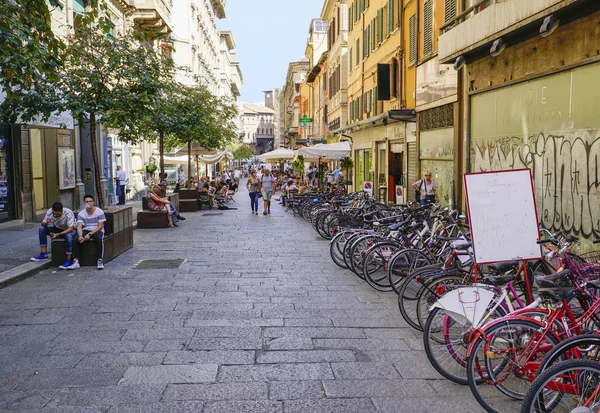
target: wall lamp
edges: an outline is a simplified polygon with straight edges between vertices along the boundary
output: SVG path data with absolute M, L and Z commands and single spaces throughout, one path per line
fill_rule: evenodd
M 459 70 L 466 64 L 466 60 L 462 55 L 458 57 L 457 58 L 454 63 L 454 68 L 455 70 Z
M 506 46 L 506 42 L 501 38 L 499 38 L 494 41 L 490 49 L 490 55 L 494 57 L 496 57 L 502 53 L 505 50 Z
M 546 17 L 543 22 L 542 25 L 539 30 L 539 33 L 541 37 L 546 37 L 551 35 L 558 28 L 560 21 L 561 20 L 557 19 L 552 15 Z

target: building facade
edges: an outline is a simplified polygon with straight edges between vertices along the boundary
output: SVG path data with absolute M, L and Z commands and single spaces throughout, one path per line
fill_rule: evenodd
M 296 62 L 292 62 L 288 65 L 288 69 L 282 95 L 282 107 L 284 111 L 283 125 L 284 131 L 284 146 L 288 148 L 295 148 L 298 137 L 300 123 L 301 103 L 301 85 L 305 83 L 307 72 L 310 68 L 309 57 L 304 57 Z
M 256 156 L 257 155 L 273 150 L 274 146 L 275 124 L 274 125 L 275 111 L 271 108 L 255 104 L 243 103 L 242 106 L 242 143 L 250 145 L 254 148 Z
M 594 1 L 542 0 L 489 1 L 459 10 L 457 16 L 443 27 L 439 40 L 439 57 L 442 64 L 453 64 L 459 69 L 458 80 L 459 110 L 456 127 L 465 146 L 462 152 L 462 171 L 469 172 L 529 168 L 533 173 L 535 196 L 540 224 L 551 231 L 562 230 L 570 232 L 591 244 L 591 239 L 600 237 L 600 122 L 595 109 L 600 86 L 596 80 L 600 72 L 598 24 L 600 20 L 600 4 Z

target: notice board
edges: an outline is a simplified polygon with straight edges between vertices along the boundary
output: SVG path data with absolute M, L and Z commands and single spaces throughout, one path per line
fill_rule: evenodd
M 500 171 L 465 174 L 464 177 L 471 234 L 476 263 L 481 264 L 503 261 L 537 259 L 541 258 L 541 248 L 536 242 L 540 238 L 531 171 L 527 168 L 518 170 Z

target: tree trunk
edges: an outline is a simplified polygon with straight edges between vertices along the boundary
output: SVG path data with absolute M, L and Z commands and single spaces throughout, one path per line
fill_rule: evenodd
M 95 113 L 91 111 L 90 116 L 90 137 L 92 149 L 94 171 L 96 192 L 96 206 L 103 210 L 104 207 L 104 202 L 101 183 L 100 165 L 99 160 L 96 137 L 96 124 Z
M 164 134 L 162 130 L 159 133 L 159 144 L 160 164 L 160 180 L 166 180 L 166 178 L 164 174 Z
M 191 142 L 192 141 L 188 142 L 188 183 L 190 182 L 192 166 L 191 161 L 192 156 L 191 153 Z M 193 189 L 191 186 L 191 185 L 188 184 L 188 189 Z

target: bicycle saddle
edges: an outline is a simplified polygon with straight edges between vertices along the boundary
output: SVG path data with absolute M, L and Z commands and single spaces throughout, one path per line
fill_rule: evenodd
M 452 243 L 452 247 L 457 250 L 461 251 L 465 251 L 469 249 L 472 245 L 472 243 L 471 242 L 463 241 L 456 241 Z
M 571 285 L 570 281 L 572 276 L 571 270 L 563 270 L 563 271 L 553 274 L 541 276 L 537 276 L 535 279 L 535 282 L 539 287 L 546 288 L 567 287 Z
M 495 275 L 491 276 L 491 275 L 484 278 L 486 282 L 487 282 L 492 285 L 497 286 L 502 286 L 514 280 L 515 278 L 515 274 L 508 274 L 506 275 Z
M 558 302 L 564 300 L 568 301 L 580 294 L 579 293 L 578 289 L 573 287 L 559 287 L 557 288 L 543 288 L 538 290 L 538 293 L 542 299 L 547 300 Z
M 504 273 L 508 271 L 513 270 L 519 266 L 519 262 L 517 261 L 507 261 L 505 262 L 496 263 L 492 264 L 488 264 L 488 267 L 491 273 L 497 274 Z

